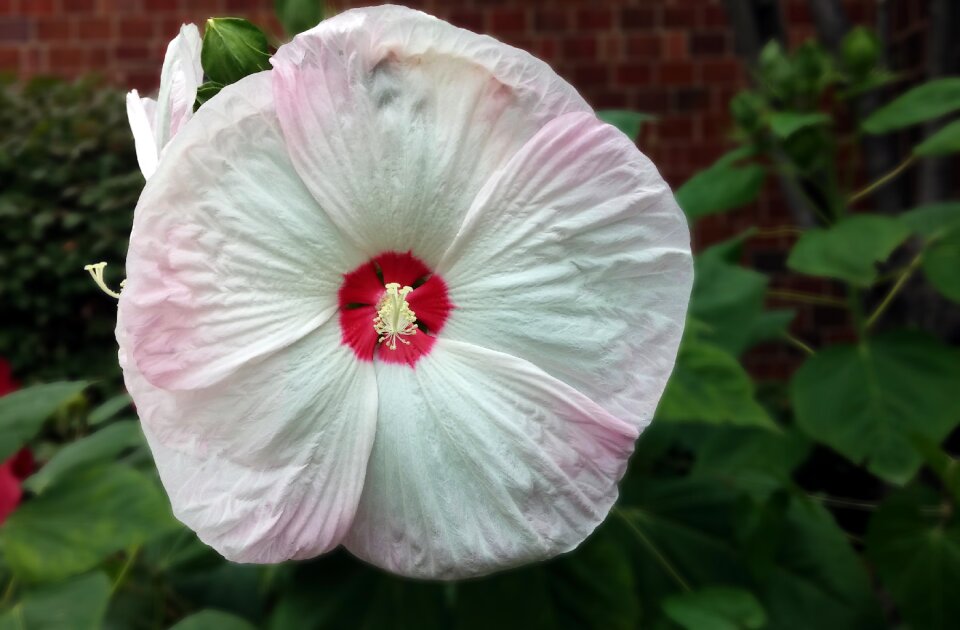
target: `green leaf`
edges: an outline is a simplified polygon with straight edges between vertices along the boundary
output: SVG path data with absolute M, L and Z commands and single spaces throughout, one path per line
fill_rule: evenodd
M 0 617 L 0 630 L 28 629 L 33 630 L 100 630 L 107 607 L 110 594 L 110 582 L 103 573 L 95 572 L 64 582 L 28 591 L 20 602 Z
M 218 610 L 208 609 L 193 614 L 183 619 L 171 627 L 170 630 L 255 630 L 255 626 L 244 618 Z
M 866 568 L 829 512 L 820 505 L 803 497 L 792 496 L 784 493 L 773 496 L 763 508 L 754 514 L 753 524 L 744 526 L 743 552 L 757 581 L 754 591 L 759 597 L 770 619 L 767 627 L 779 630 L 809 630 L 812 618 L 816 620 L 816 627 L 823 630 L 873 630 L 884 626 Z
M 841 57 L 844 67 L 856 78 L 864 77 L 868 75 L 875 69 L 881 58 L 881 50 L 880 43 L 874 32 L 863 26 L 859 26 L 850 30 L 844 37 L 841 43 Z
M 927 630 L 944 630 L 955 626 L 960 614 L 960 601 L 955 590 L 960 582 L 960 523 L 955 514 L 948 513 L 937 493 L 928 488 L 918 486 L 894 494 L 882 504 L 870 521 L 866 539 L 866 554 L 875 565 L 881 580 L 897 604 L 904 619 L 910 627 Z
M 655 116 L 644 113 L 626 110 L 601 110 L 597 112 L 597 117 L 602 121 L 615 127 L 629 137 L 632 141 L 636 141 L 640 133 L 643 123 L 657 119 Z
M 196 100 L 194 106 L 194 111 L 198 110 L 201 106 L 219 93 L 223 89 L 224 85 L 220 83 L 212 81 L 208 81 L 198 86 Z
M 892 252 L 909 237 L 910 231 L 896 218 L 864 214 L 849 217 L 829 228 L 809 230 L 803 234 L 790 253 L 787 264 L 790 269 L 809 275 L 835 278 L 862 287 L 870 287 L 877 280 L 876 264 L 887 259 Z
M 744 236 L 712 246 L 705 250 L 695 258 L 694 286 L 690 306 L 690 316 L 706 325 L 702 338 L 738 356 L 756 343 L 781 336 L 786 330 L 794 315 L 792 311 L 766 311 L 764 306 L 768 280 L 765 275 L 737 264 Z
M 955 228 L 960 228 L 960 202 L 943 202 L 925 205 L 908 211 L 900 215 L 900 220 L 915 233 L 920 235 L 927 239 L 934 239 L 944 235 Z
M 125 409 L 129 408 L 132 403 L 129 394 L 125 393 L 113 397 L 103 403 L 92 411 L 87 418 L 87 424 L 92 425 L 98 425 L 112 418 Z
M 81 573 L 96 566 L 107 556 L 125 548 L 142 543 L 176 526 L 166 500 L 154 481 L 124 465 L 110 465 L 85 470 L 62 478 L 52 485 L 41 495 L 21 505 L 0 528 L 0 544 L 8 566 L 20 578 L 28 582 L 53 581 Z
M 125 450 L 144 444 L 144 439 L 138 423 L 130 420 L 110 425 L 78 441 L 68 444 L 55 454 L 42 468 L 23 483 L 24 487 L 38 494 L 42 493 L 52 484 L 78 468 L 93 463 L 111 460 Z
M 927 279 L 943 296 L 955 302 L 960 302 L 960 257 L 960 227 L 956 227 L 930 244 L 924 253 L 922 266 Z
M 914 154 L 925 157 L 950 155 L 949 154 L 960 152 L 960 119 L 947 125 L 927 138 L 920 144 L 914 148 Z
M 29 387 L 0 398 L 0 461 L 4 461 L 36 435 L 45 420 L 51 416 L 58 408 L 80 394 L 89 385 L 86 381 L 51 383 Z
M 722 349 L 709 343 L 686 340 L 681 346 L 676 366 L 662 398 L 657 413 L 657 420 L 675 422 L 698 422 L 762 427 L 775 429 L 776 425 L 765 410 L 755 399 L 752 380 L 734 356 Z
M 285 31 L 291 37 L 314 27 L 324 19 L 324 0 L 275 0 L 275 8 L 277 16 Z
M 210 80 L 225 85 L 233 84 L 248 75 L 271 68 L 268 61 L 270 57 L 268 42 L 264 33 L 249 21 L 239 18 L 211 18 L 207 20 L 202 46 L 201 59 L 204 72 Z
M 828 445 L 858 465 L 866 461 L 869 471 L 892 483 L 903 484 L 913 476 L 921 465 L 922 458 L 912 446 L 910 435 L 916 433 L 939 443 L 960 421 L 960 398 L 956 394 L 960 385 L 960 352 L 924 335 L 913 333 L 894 333 L 876 337 L 857 346 L 834 346 L 818 352 L 799 369 L 791 382 L 791 395 L 799 427 L 809 436 Z
M 758 164 L 748 164 L 744 166 L 737 166 L 725 158 L 721 158 L 717 163 L 693 176 L 676 191 L 676 200 L 690 220 L 694 220 L 708 215 L 726 211 L 747 205 L 755 200 L 761 191 L 766 175 L 764 168 Z
M 803 129 L 811 127 L 830 124 L 831 120 L 829 116 L 821 112 L 803 113 L 805 112 L 776 112 L 770 115 L 769 120 L 770 127 L 774 134 L 781 139 L 786 139 Z
M 916 87 L 903 94 L 890 103 L 874 112 L 863 122 L 862 127 L 867 133 L 874 134 L 886 133 L 938 118 L 953 111 L 960 109 L 960 77 L 950 77 L 934 80 Z
M 468 581 L 458 585 L 455 603 L 455 628 L 462 630 L 517 627 L 547 630 L 574 627 L 592 627 L 629 630 L 638 626 L 639 612 L 632 566 L 610 524 L 603 526 L 575 551 L 552 562 L 505 573 L 479 580 Z
M 673 621 L 686 630 L 756 630 L 765 626 L 767 620 L 765 611 L 754 595 L 748 591 L 740 588 L 718 586 L 705 588 L 695 591 L 669 597 L 663 603 L 664 612 Z

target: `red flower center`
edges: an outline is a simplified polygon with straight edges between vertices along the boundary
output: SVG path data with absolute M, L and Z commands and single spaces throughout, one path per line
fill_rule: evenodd
M 414 366 L 419 359 L 429 353 L 445 323 L 453 306 L 449 299 L 446 284 L 440 276 L 433 273 L 425 263 L 410 253 L 384 252 L 345 275 L 338 294 L 342 342 L 351 348 L 359 359 L 372 362 L 375 353 L 383 362 L 402 363 Z

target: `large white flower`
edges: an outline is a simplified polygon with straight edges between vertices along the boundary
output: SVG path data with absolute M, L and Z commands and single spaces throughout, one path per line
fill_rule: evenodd
M 575 90 L 535 57 L 406 8 L 382 7 L 344 12 L 278 49 L 272 71 L 251 75 L 207 102 L 167 148 L 136 209 L 117 329 L 122 367 L 177 516 L 226 557 L 239 561 L 270 562 L 315 556 L 341 544 L 364 560 L 403 575 L 445 578 L 472 576 L 552 556 L 575 547 L 606 517 L 638 434 L 650 420 L 674 363 L 692 281 L 688 228 L 666 183 L 626 136 L 600 121 Z
M 149 179 L 156 170 L 159 158 L 164 148 L 192 116 L 198 86 L 202 84 L 203 74 L 201 63 L 201 39 L 197 27 L 191 23 L 182 26 L 178 35 L 168 44 L 161 72 L 160 88 L 157 100 L 141 98 L 136 89 L 127 94 L 127 115 L 134 137 L 138 163 L 145 178 Z

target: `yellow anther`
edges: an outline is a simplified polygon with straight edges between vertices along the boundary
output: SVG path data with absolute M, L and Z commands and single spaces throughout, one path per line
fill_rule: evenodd
M 374 329 L 380 335 L 378 343 L 385 344 L 388 349 L 395 350 L 397 341 L 409 345 L 409 342 L 401 337 L 416 334 L 417 330 L 415 313 L 409 307 L 406 297 L 413 289 L 408 286 L 400 287 L 399 283 L 390 283 L 385 286 L 386 292 L 377 305 L 377 315 L 374 319 Z
M 103 292 L 112 297 L 118 299 L 120 298 L 120 294 L 111 290 L 106 284 L 104 280 L 104 269 L 108 264 L 105 262 L 98 262 L 100 263 L 85 265 L 84 270 L 90 273 L 94 281 Z M 122 289 L 126 281 L 124 280 L 120 285 Z

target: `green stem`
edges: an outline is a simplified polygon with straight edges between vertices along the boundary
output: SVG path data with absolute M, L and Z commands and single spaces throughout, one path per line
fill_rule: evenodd
M 817 305 L 832 306 L 840 308 L 847 308 L 847 302 L 842 299 L 831 296 L 812 294 L 783 289 L 772 289 L 767 292 L 768 297 L 803 303 Z
M 848 302 L 853 321 L 854 327 L 857 333 L 857 338 L 861 340 L 864 339 L 866 332 L 866 326 L 863 311 L 861 294 L 859 290 L 851 286 L 848 293 Z
M 864 325 L 868 331 L 886 311 L 909 280 L 922 263 L 923 257 L 923 252 L 919 252 L 909 264 L 899 275 L 895 283 L 883 300 L 869 317 Z
M 133 547 L 128 551 L 126 559 L 111 588 L 111 595 L 116 592 L 125 580 L 137 557 L 139 551 L 139 547 Z
M 847 200 L 847 204 L 852 204 L 868 196 L 897 177 L 915 163 L 916 157 L 912 154 L 904 160 L 892 170 L 875 181 L 863 189 L 851 195 Z
M 693 591 L 689 584 L 681 575 L 669 560 L 637 526 L 633 522 L 621 508 L 614 507 L 614 511 L 626 524 L 644 545 L 664 569 L 677 583 L 686 592 Z
M 843 498 L 826 495 L 812 493 L 808 493 L 808 497 L 825 505 L 837 507 L 870 511 L 876 510 L 879 506 L 878 504 L 864 501 Z
M 5 589 L 3 595 L 1 600 L 0 598 L 0 608 L 5 607 L 9 602 L 12 597 L 14 591 L 16 587 L 16 577 L 11 577 Z
M 817 354 L 813 348 L 797 337 L 788 332 L 785 332 L 782 337 L 791 344 L 810 356 Z
M 784 236 L 797 236 L 802 235 L 804 231 L 800 228 L 795 226 L 786 225 L 767 228 L 758 228 L 753 233 L 754 238 L 778 238 Z

